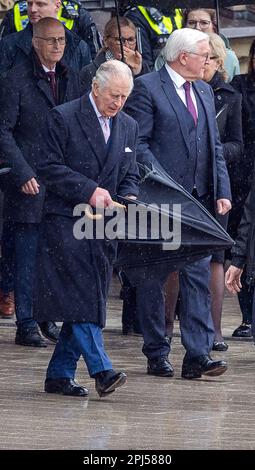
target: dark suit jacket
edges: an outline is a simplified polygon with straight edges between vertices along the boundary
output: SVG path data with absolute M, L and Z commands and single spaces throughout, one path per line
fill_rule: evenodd
M 121 112 L 113 118 L 110 143 L 106 145 L 98 119 L 87 95 L 79 99 L 60 106 L 50 112 L 46 131 L 47 143 L 41 165 L 40 174 L 46 186 L 45 215 L 42 222 L 39 246 L 38 284 L 35 307 L 35 314 L 38 319 L 93 322 L 101 326 L 105 325 L 105 305 L 111 270 L 110 266 L 115 256 L 116 243 L 97 239 L 78 239 L 74 235 L 74 227 L 77 217 L 73 217 L 74 206 L 87 203 L 98 185 L 108 190 L 112 196 L 118 195 L 138 194 L 138 183 L 139 179 L 135 156 L 138 131 L 137 123 L 133 119 Z
M 26 60 L 31 52 L 32 48 L 32 29 L 29 23 L 24 30 L 14 33 L 4 38 L 0 42 L 0 72 L 4 72 L 20 64 Z M 81 68 L 90 63 L 91 59 L 90 51 L 88 45 L 75 34 L 65 28 L 66 40 L 66 45 L 62 62 L 70 69 L 78 73 L 81 69 Z
M 40 193 L 35 196 L 26 195 L 20 191 L 22 185 L 30 179 L 37 176 L 37 170 L 38 160 L 43 148 L 44 140 L 42 132 L 47 114 L 55 105 L 50 87 L 43 70 L 37 63 L 32 54 L 27 61 L 5 73 L 0 78 L 0 155 L 5 162 L 13 168 L 8 176 L 8 184 L 5 194 L 5 214 L 17 222 L 25 222 L 36 223 L 40 222 L 44 195 L 44 187 L 40 186 Z M 82 95 L 82 91 L 78 75 L 70 71 L 65 73 L 64 69 L 60 64 L 57 68 L 58 73 L 59 93 L 60 102 L 70 101 Z
M 177 94 L 173 83 L 165 67 L 158 71 L 145 75 L 135 80 L 135 88 L 124 109 L 139 123 L 139 140 L 137 156 L 138 161 L 145 162 L 159 162 L 175 181 L 182 185 L 184 180 L 190 150 L 188 144 L 188 131 L 181 101 Z M 229 180 L 215 119 L 214 96 L 211 88 L 202 81 L 198 81 L 193 84 L 198 97 L 203 105 L 207 120 L 209 135 L 209 142 L 211 154 L 214 199 L 225 198 L 231 199 L 231 194 Z

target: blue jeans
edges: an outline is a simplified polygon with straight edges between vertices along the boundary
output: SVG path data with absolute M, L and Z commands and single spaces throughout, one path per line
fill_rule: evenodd
M 104 349 L 103 341 L 102 330 L 99 326 L 93 323 L 68 323 L 64 322 L 60 334 L 59 338 L 47 369 L 46 378 L 56 379 L 59 378 L 69 378 L 74 379 L 78 361 L 81 355 L 82 355 L 88 369 L 89 374 L 92 378 L 96 373 L 112 369 L 112 364 Z

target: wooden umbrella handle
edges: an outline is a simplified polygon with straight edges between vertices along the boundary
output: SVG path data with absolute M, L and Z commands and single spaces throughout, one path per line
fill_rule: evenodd
M 85 211 L 84 211 L 86 216 L 90 219 L 93 220 L 101 220 L 103 216 L 101 215 L 103 214 L 92 214 L 94 213 L 90 210 L 90 206 L 86 205 Z M 114 201 L 113 202 L 113 206 L 117 208 L 118 209 L 122 209 L 126 210 L 126 206 Z
M 126 210 L 126 206 L 115 201 L 113 201 L 113 203 L 114 207 Z

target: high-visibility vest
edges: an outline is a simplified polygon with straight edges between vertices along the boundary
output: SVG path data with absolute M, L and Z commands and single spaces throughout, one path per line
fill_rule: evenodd
M 27 13 L 27 3 L 25 0 L 23 1 L 17 2 L 14 6 L 14 22 L 16 30 L 16 31 L 20 31 L 24 29 L 27 25 L 29 21 Z M 62 4 L 57 15 L 57 19 L 63 23 L 67 29 L 71 30 L 73 28 L 74 24 L 74 20 L 62 16 L 64 7 Z M 78 4 L 74 4 L 74 10 L 78 10 L 79 6 Z M 64 5 L 68 4 L 68 0 L 63 2 Z
M 74 25 L 74 19 L 66 18 L 65 16 L 61 16 L 63 15 L 64 6 L 62 5 L 66 5 L 70 2 L 66 1 L 64 1 L 60 8 L 58 12 L 57 19 L 62 22 L 67 29 L 72 30 Z M 79 6 L 76 2 L 75 4 L 74 2 L 73 7 L 77 12 L 79 8 Z
M 138 6 L 139 11 L 140 11 L 147 21 L 152 29 L 159 35 L 167 35 L 171 34 L 174 29 L 181 29 L 182 27 L 182 14 L 180 9 L 176 9 L 174 10 L 175 14 L 173 17 L 175 24 L 175 26 L 172 21 L 171 17 L 166 16 L 162 16 L 162 21 L 158 23 L 154 21 L 152 17 L 149 14 L 146 8 L 141 6 Z

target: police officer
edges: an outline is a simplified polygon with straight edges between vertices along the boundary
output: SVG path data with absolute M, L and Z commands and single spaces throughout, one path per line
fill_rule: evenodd
M 59 10 L 57 18 L 64 24 L 67 29 L 71 30 L 75 33 L 88 44 L 92 58 L 94 58 L 101 46 L 101 41 L 96 26 L 87 10 L 81 6 L 80 0 L 72 0 L 68 1 L 62 0 L 60 9 Z M 27 25 L 29 21 L 27 11 L 27 2 L 24 0 L 18 0 L 12 9 L 7 12 L 0 26 L 0 38 L 4 37 L 14 32 L 23 30 Z
M 172 11 L 160 11 L 155 8 L 150 7 L 146 8 L 142 6 L 138 5 L 127 10 L 125 14 L 139 29 L 141 37 L 141 44 L 143 60 L 147 62 L 153 70 L 154 63 L 160 51 L 164 46 L 170 34 L 176 29 L 182 28 L 182 14 L 180 9 L 176 9 Z

